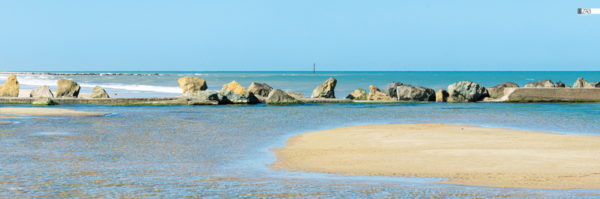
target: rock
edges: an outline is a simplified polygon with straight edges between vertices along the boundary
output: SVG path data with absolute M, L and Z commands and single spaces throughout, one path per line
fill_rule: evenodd
M 392 98 L 383 92 L 382 92 L 375 86 L 374 85 L 370 85 L 369 87 L 369 91 L 368 100 L 377 101 L 394 101 L 396 100 Z
M 442 89 L 441 89 L 437 91 L 435 95 L 436 99 L 436 102 L 446 102 L 449 95 L 447 91 Z
M 468 81 L 460 81 L 452 84 L 448 86 L 448 93 L 449 95 L 447 99 L 448 102 L 473 102 L 478 101 L 488 96 L 487 90 L 482 86 L 474 82 Z
M 519 87 L 516 83 L 510 82 L 504 82 L 493 87 L 487 88 L 488 93 L 491 99 L 492 98 L 501 98 L 503 95 L 504 97 L 504 89 L 506 88 Z
M 47 97 L 39 97 L 35 99 L 32 103 L 32 105 L 54 105 L 56 104 L 51 98 Z
M 289 90 L 286 90 L 285 93 L 295 98 L 296 99 L 300 99 L 298 100 L 305 98 L 306 98 L 304 94 L 300 93 L 293 92 Z
M 52 98 L 54 97 L 54 95 L 47 85 L 43 85 L 31 91 L 29 98 L 30 97 L 37 98 L 41 97 L 45 97 Z
M 389 82 L 383 92 L 392 98 L 396 99 L 398 98 L 397 94 L 397 90 L 396 90 L 398 86 L 402 86 L 403 84 L 404 83 L 396 82 L 391 82 L 390 84 Z
M 368 99 L 368 95 L 367 91 L 361 88 L 359 88 L 355 90 L 346 97 L 346 99 L 357 100 L 366 100 Z
M 433 89 L 424 87 L 407 85 L 401 85 L 396 88 L 397 94 L 397 99 L 403 101 L 434 101 L 435 99 L 435 92 Z
M 57 90 L 55 96 L 56 97 L 78 97 L 80 89 L 80 86 L 75 82 L 71 80 L 63 79 L 59 79 L 57 82 Z
M 100 86 L 96 86 L 93 88 L 92 95 L 91 93 L 90 98 L 109 98 L 109 96 L 107 92 Z
M 573 85 L 573 88 L 599 88 L 600 86 L 600 81 L 598 82 L 593 83 L 589 83 L 589 82 L 580 77 L 576 81 Z
M 210 90 L 205 90 L 197 92 L 193 94 L 188 93 L 186 96 L 189 98 L 190 102 L 189 104 L 206 104 L 206 102 L 208 102 L 212 101 L 218 103 L 216 104 L 224 103 L 223 97 L 218 91 Z
M 184 95 L 187 93 L 194 93 L 205 90 L 207 89 L 207 85 L 205 80 L 201 78 L 197 77 L 183 77 L 178 79 L 179 86 L 180 86 L 182 90 L 182 94 Z
M 254 104 L 259 103 L 259 101 L 254 95 L 254 94 L 249 92 L 237 82 L 235 81 L 230 82 L 232 83 L 225 84 L 219 92 L 223 97 L 223 102 L 227 103 L 240 104 Z
M 565 84 L 561 81 L 559 81 L 554 84 L 556 88 L 569 88 L 571 87 Z
M 291 104 L 302 104 L 303 102 L 287 94 L 281 90 L 279 89 L 275 89 L 271 91 L 266 99 L 266 104 L 276 105 Z
M 334 88 L 335 89 L 337 82 L 337 80 L 336 79 L 331 77 L 323 83 L 313 90 L 311 97 L 314 98 L 335 98 Z
M 248 90 L 248 91 L 258 97 L 259 96 L 268 97 L 268 96 L 273 89 L 273 88 L 265 83 L 260 83 L 252 82 L 249 87 Z
M 8 77 L 8 78 L 6 82 L 4 84 L 0 86 L 0 97 L 18 97 L 19 93 L 19 83 L 18 83 L 16 75 L 12 74 Z
M 525 85 L 524 88 L 554 88 L 555 86 L 555 84 L 550 80 L 542 80 L 540 81 L 532 82 Z

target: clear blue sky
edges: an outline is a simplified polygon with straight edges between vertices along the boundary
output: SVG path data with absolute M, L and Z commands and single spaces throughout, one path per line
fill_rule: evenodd
M 446 0 L 416 0 L 412 1 L 390 0 L 369 1 L 333 0 L 254 0 L 137 1 L 113 0 L 91 1 L 42 0 L 36 1 L 14 0 L 0 0 L 0 71 L 120 70 L 309 70 L 316 61 L 319 70 L 600 70 L 600 15 L 581 16 L 576 14 L 577 7 L 600 8 L 600 0 L 544 0 L 534 1 L 512 0 L 493 1 L 473 0 L 456 1 Z

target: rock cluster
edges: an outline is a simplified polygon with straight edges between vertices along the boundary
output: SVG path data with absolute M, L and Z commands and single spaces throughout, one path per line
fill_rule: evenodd
M 230 82 L 230 83 L 223 85 L 222 89 L 218 92 L 223 96 L 223 101 L 228 104 L 254 104 L 259 103 L 259 101 L 254 95 L 254 94 L 249 92 L 242 86 L 237 82 L 235 81 Z
M 581 77 L 577 79 L 573 85 L 573 88 L 600 88 L 600 81 L 594 83 L 590 83 L 582 78 Z
M 369 87 L 369 91 L 368 100 L 375 101 L 393 101 L 394 99 L 383 92 L 375 86 L 374 85 L 370 85 Z

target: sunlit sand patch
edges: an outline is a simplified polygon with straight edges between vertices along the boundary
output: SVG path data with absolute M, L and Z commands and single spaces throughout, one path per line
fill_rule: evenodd
M 346 127 L 302 134 L 288 140 L 285 147 L 274 149 L 277 159 L 271 168 L 299 171 L 344 174 L 350 175 L 443 178 L 448 180 L 439 183 L 500 187 L 558 189 L 596 189 L 600 188 L 600 148 L 600 136 L 569 135 L 531 131 L 458 125 L 436 124 L 392 124 L 390 125 L 369 125 Z

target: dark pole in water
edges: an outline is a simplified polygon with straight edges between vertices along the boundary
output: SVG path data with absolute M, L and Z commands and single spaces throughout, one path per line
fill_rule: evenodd
M 313 74 L 317 73 L 316 72 L 316 63 L 313 63 Z

